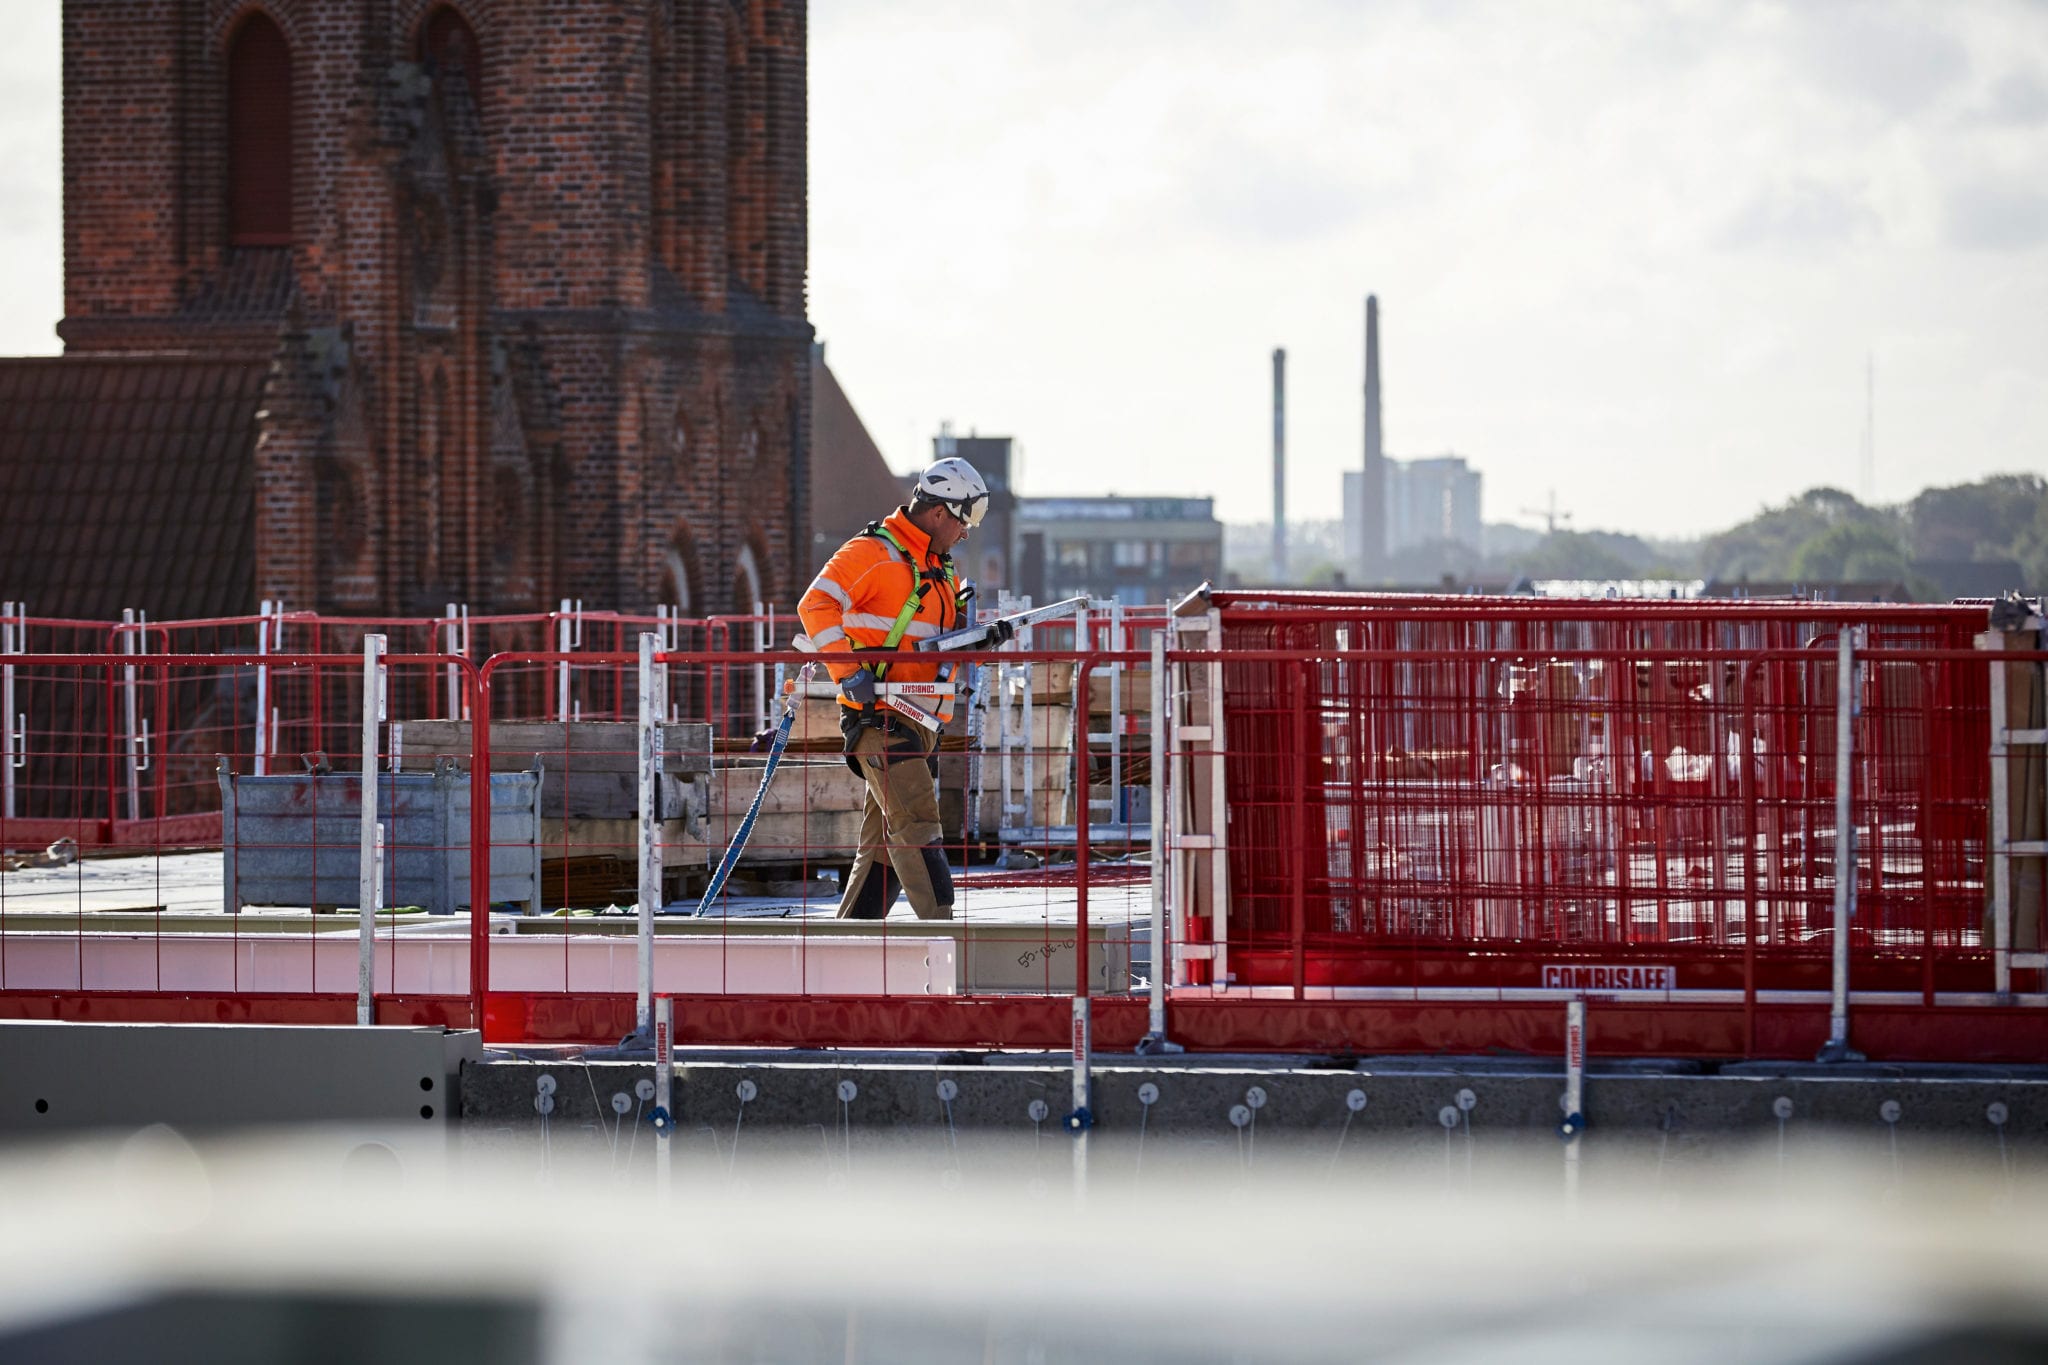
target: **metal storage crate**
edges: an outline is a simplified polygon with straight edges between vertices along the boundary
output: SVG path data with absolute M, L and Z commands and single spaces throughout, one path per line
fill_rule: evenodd
M 223 909 L 232 912 L 247 904 L 353 908 L 359 905 L 361 776 L 354 773 L 310 773 L 264 776 L 237 775 L 223 762 L 220 772 L 223 812 Z M 379 773 L 376 809 L 385 830 L 385 906 L 420 906 L 435 914 L 449 914 L 471 903 L 471 778 L 450 761 L 426 773 Z M 493 904 L 517 904 L 536 914 L 541 911 L 540 772 L 494 773 L 490 780 L 490 899 Z

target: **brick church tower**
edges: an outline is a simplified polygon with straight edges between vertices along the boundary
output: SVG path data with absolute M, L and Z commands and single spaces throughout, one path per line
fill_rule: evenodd
M 262 597 L 335 613 L 436 613 L 451 600 L 481 612 L 546 610 L 561 596 L 628 611 L 672 602 L 694 616 L 747 609 L 755 598 L 789 600 L 809 570 L 810 328 L 806 320 L 806 13 L 801 0 L 66 0 L 64 20 L 66 357 L 59 367 L 166 353 L 267 371 L 240 480 L 255 534 L 246 610 Z

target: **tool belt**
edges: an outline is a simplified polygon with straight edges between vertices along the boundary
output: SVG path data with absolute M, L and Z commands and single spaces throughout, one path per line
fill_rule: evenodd
M 840 707 L 840 725 L 844 741 L 842 751 L 847 766 L 857 777 L 866 777 L 855 751 L 863 734 L 870 729 L 879 730 L 884 736 L 884 754 L 891 759 L 925 758 L 936 777 L 938 726 L 915 718 L 892 706 L 880 702 L 873 713 Z M 915 711 L 915 703 L 905 703 Z M 932 684 L 916 684 L 924 688 Z
M 878 724 L 885 718 L 885 712 L 900 716 L 935 734 L 953 719 L 958 690 L 957 684 L 947 680 L 915 682 L 879 682 L 874 685 L 877 703 L 875 715 L 870 719 L 866 712 L 843 708 L 869 723 Z M 812 682 L 805 690 L 805 696 L 813 698 L 834 698 L 838 696 L 837 685 L 829 682 Z

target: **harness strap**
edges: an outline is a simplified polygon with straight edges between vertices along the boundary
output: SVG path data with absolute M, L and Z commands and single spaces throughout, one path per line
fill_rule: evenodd
M 951 587 L 954 581 L 954 569 L 950 556 L 942 557 L 941 568 L 919 571 L 908 551 L 889 528 L 880 521 L 865 527 L 865 533 L 884 540 L 911 566 L 913 575 L 913 590 L 896 616 L 880 649 L 891 652 L 899 647 L 920 609 L 925 594 L 931 584 L 942 579 Z M 874 666 L 872 671 L 878 682 L 885 679 L 890 665 L 885 662 Z

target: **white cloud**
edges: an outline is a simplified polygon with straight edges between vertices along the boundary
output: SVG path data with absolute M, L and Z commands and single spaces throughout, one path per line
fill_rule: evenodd
M 9 40 L 0 46 L 0 355 L 49 354 L 61 348 L 53 329 L 62 308 L 61 52 L 59 36 L 60 0 L 11 0 Z
M 1221 494 L 1231 517 L 1254 520 L 1267 510 L 1268 351 L 1290 349 L 1290 506 L 1331 508 L 1341 472 L 1358 460 L 1361 297 L 1382 296 L 1389 445 L 1400 454 L 1456 449 L 1484 468 L 1495 515 L 1540 503 L 1551 486 L 1580 521 L 1668 532 L 1713 528 L 1811 484 L 1855 482 L 1865 355 L 1879 356 L 1880 496 L 1994 469 L 2038 466 L 2043 428 L 2025 426 L 2033 389 L 2002 375 L 2048 376 L 2048 269 L 2030 236 L 2031 200 L 1981 190 L 2048 155 L 2048 140 L 2011 115 L 2027 98 L 2000 84 L 2048 52 L 2048 12 L 2015 4 L 1346 5 L 1273 4 L 844 8 L 820 2 L 813 46 L 813 319 L 892 460 L 914 463 L 940 418 L 1020 435 L 1031 452 L 1027 483 L 1050 491 L 1133 484 Z M 992 214 L 931 235 L 903 219 L 903 273 L 860 247 L 903 176 L 968 197 L 984 167 L 1022 159 L 1093 213 Z M 924 137 L 907 114 L 918 103 L 972 109 L 974 135 Z M 856 145 L 835 132 L 836 109 L 903 131 Z M 949 307 L 924 281 L 986 275 L 991 282 Z M 866 63 L 881 52 L 907 74 L 880 97 Z M 1012 58 L 1000 64 L 947 56 L 988 50 L 998 30 Z M 858 51 L 838 38 L 857 12 Z M 1996 129 L 1970 111 L 2006 111 Z
M 1798 252 L 1817 252 L 1881 233 L 1883 223 L 1860 188 L 1832 185 L 1809 178 L 1763 186 L 1744 203 L 1720 234 L 1724 243 L 1738 249 L 1783 249 Z
M 1871 0 L 1802 0 L 1786 9 L 1800 66 L 1818 82 L 1840 94 L 1860 99 L 1895 117 L 1914 115 L 1967 82 L 1971 66 L 1969 50 L 1952 21 L 1953 5 L 1882 3 Z
M 2013 71 L 2001 78 L 1991 90 L 1984 111 L 1986 118 L 1993 123 L 2027 127 L 2048 123 L 2048 77 L 2036 70 Z
M 2014 183 L 2002 180 L 1967 183 L 1952 191 L 1946 204 L 1949 239 L 1965 248 L 1998 251 L 2030 250 L 2048 242 L 2048 190 L 2037 183 Z
M 1214 492 L 1237 520 L 1266 515 L 1270 348 L 1290 350 L 1290 507 L 1334 509 L 1339 477 L 1359 459 L 1362 296 L 1383 300 L 1388 440 L 1397 454 L 1458 450 L 1485 470 L 1493 515 L 1540 504 L 1552 486 L 1580 523 L 1669 532 L 1714 528 L 1814 483 L 1854 483 L 1865 355 L 1877 354 L 1881 496 L 2000 469 L 2039 468 L 2048 422 L 2048 204 L 2048 10 L 2037 4 L 1679 0 L 1650 4 L 1304 0 L 813 0 L 811 55 L 811 310 L 837 371 L 893 462 L 916 463 L 941 419 L 1021 438 L 1028 487 Z M 61 301 L 58 0 L 10 0 L 17 21 L 0 66 L 0 354 L 52 350 Z

